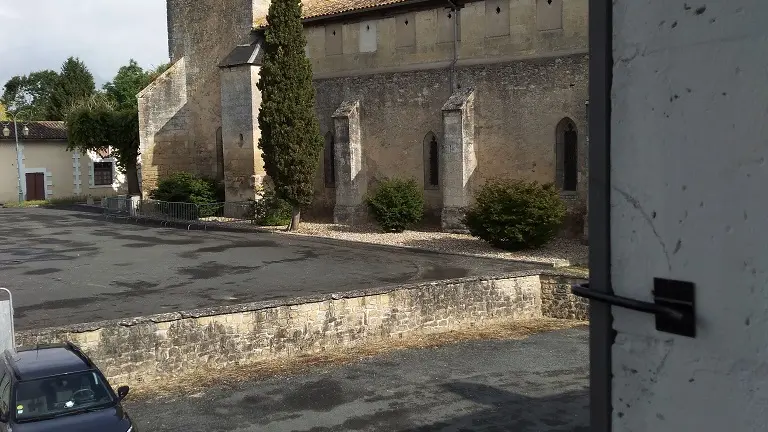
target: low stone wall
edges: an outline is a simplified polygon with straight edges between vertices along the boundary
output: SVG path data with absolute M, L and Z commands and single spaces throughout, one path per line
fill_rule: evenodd
M 542 306 L 542 314 L 546 317 L 562 319 L 570 319 L 587 321 L 589 318 L 589 301 L 584 298 L 575 296 L 571 292 L 571 285 L 586 282 L 584 279 L 553 273 L 545 273 L 540 275 L 540 279 Z
M 138 382 L 210 365 L 218 367 L 230 366 L 301 353 L 310 353 L 380 339 L 446 331 L 493 321 L 507 321 L 511 319 L 533 319 L 542 317 L 542 292 L 539 274 L 535 272 L 522 272 L 502 277 L 470 278 L 299 299 L 281 302 L 264 302 L 77 325 L 55 328 L 17 332 L 17 344 L 25 346 L 70 340 L 88 353 L 114 384 Z

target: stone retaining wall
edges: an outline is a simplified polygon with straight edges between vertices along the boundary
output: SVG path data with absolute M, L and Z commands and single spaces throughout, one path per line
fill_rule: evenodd
M 552 318 L 582 320 L 587 321 L 589 318 L 589 300 L 576 296 L 571 293 L 571 285 L 584 282 L 585 280 L 570 276 L 554 274 L 542 274 L 540 278 L 542 305 L 542 315 Z
M 139 382 L 168 374 L 180 373 L 208 365 L 224 367 L 284 356 L 316 352 L 373 340 L 445 331 L 495 321 L 538 318 L 544 315 L 553 316 L 553 305 L 568 304 L 565 300 L 551 300 L 560 293 L 547 289 L 547 306 L 543 307 L 540 277 L 537 272 L 522 272 L 502 277 L 484 278 L 470 278 L 339 294 L 281 302 L 264 302 L 134 318 L 18 332 L 17 344 L 24 346 L 70 340 L 89 354 L 115 385 Z

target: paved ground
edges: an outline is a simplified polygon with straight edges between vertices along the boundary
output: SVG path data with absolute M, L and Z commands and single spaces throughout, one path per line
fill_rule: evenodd
M 428 253 L 274 234 L 189 231 L 106 221 L 98 215 L 52 209 L 0 209 L 0 286 L 12 289 L 18 329 L 33 328 L 159 313 L 232 303 L 267 300 L 376 287 L 395 284 L 515 271 L 533 267 L 505 261 Z
M 588 432 L 588 334 L 584 328 L 535 335 L 525 340 L 470 342 L 433 349 L 398 352 L 335 368 L 325 368 L 304 376 L 285 377 L 245 383 L 232 388 L 215 388 L 193 398 L 172 400 L 128 401 L 127 408 L 142 429 L 159 432 L 290 431 L 322 432 L 339 431 L 387 431 L 392 432 L 443 431 Z

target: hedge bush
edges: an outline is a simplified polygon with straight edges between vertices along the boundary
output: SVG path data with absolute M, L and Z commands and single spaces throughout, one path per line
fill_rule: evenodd
M 150 197 L 155 200 L 173 202 L 180 202 L 200 204 L 206 204 L 223 201 L 222 193 L 223 189 L 213 180 L 196 176 L 192 174 L 184 172 L 178 172 L 160 180 L 156 188 L 150 192 Z
M 402 232 L 410 225 L 420 222 L 423 216 L 424 208 L 424 200 L 422 191 L 416 180 L 385 179 L 377 186 L 375 190 L 366 197 L 366 202 L 371 214 L 384 232 Z
M 541 247 L 556 236 L 566 214 L 566 208 L 558 192 L 553 185 L 534 182 L 503 180 L 491 180 L 482 187 L 475 197 L 475 204 L 467 209 L 463 221 L 472 235 L 481 239 L 496 247 L 511 251 Z
M 253 202 L 253 216 L 256 224 L 263 226 L 280 226 L 289 225 L 291 221 L 292 211 L 292 207 L 288 202 L 277 197 L 271 188 L 266 188 L 263 192 L 262 198 Z
M 213 205 L 224 201 L 224 189 L 221 183 L 211 179 L 200 177 L 184 172 L 177 172 L 158 181 L 157 188 L 150 192 L 150 199 L 178 203 L 187 203 L 196 204 L 200 206 L 173 206 L 167 207 L 167 211 L 174 212 L 174 218 L 188 219 L 192 220 L 216 215 L 222 206 Z

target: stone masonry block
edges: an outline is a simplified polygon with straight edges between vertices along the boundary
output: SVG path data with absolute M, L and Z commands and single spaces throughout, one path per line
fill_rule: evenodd
M 333 114 L 335 134 L 334 157 L 336 172 L 336 201 L 334 211 L 334 222 L 338 224 L 354 224 L 365 220 L 365 208 L 362 203 L 367 190 L 367 179 L 363 163 L 363 153 L 360 122 L 360 100 L 349 100 L 343 102 Z

